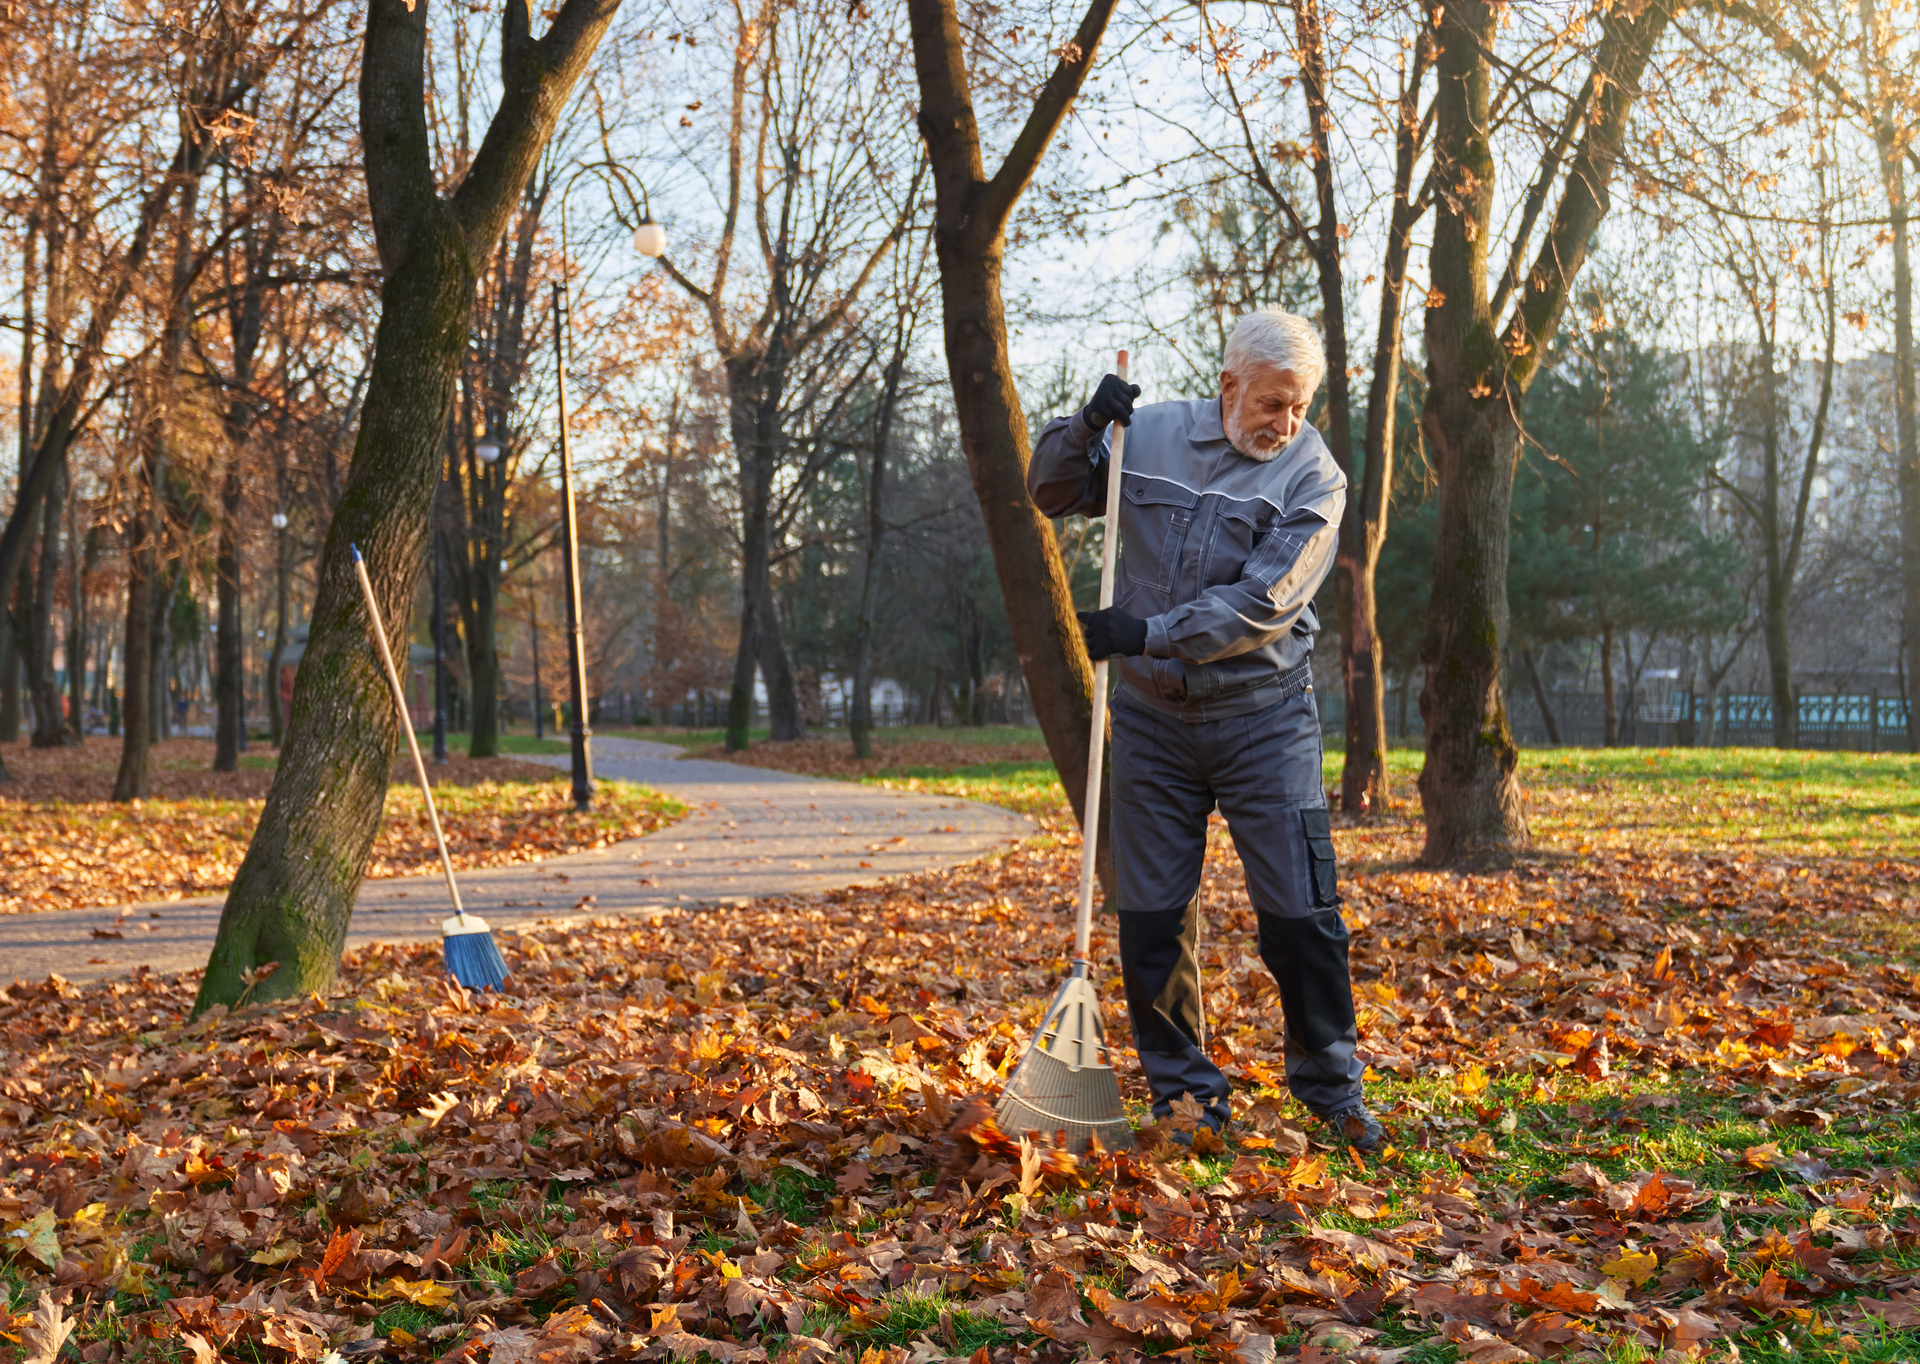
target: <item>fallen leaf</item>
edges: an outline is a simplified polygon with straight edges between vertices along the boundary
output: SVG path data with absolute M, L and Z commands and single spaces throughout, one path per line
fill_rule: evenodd
M 64 1343 L 75 1329 L 76 1323 L 66 1318 L 63 1308 L 44 1289 L 39 1295 L 36 1305 L 19 1331 L 19 1341 L 23 1352 L 21 1364 L 54 1364 Z

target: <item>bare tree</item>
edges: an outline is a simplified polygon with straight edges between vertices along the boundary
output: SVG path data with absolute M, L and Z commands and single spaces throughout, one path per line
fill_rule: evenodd
M 574 88 L 617 9 L 619 0 L 565 0 L 543 37 L 535 38 L 526 0 L 507 0 L 503 19 L 499 103 L 478 154 L 452 191 L 443 195 L 434 179 L 425 109 L 428 0 L 369 0 L 360 89 L 361 130 L 372 224 L 384 271 L 379 331 L 353 461 L 325 542 L 311 627 L 287 737 L 259 825 L 226 902 L 195 1010 L 233 1002 L 269 962 L 278 966 L 253 992 L 259 998 L 295 997 L 331 984 L 377 824 L 400 725 L 367 642 L 369 625 L 354 579 L 350 546 L 364 554 L 382 614 L 396 625 L 405 619 L 424 559 L 432 505 L 443 467 L 445 426 L 467 349 L 478 262 L 492 254 Z
M 900 240 L 918 194 L 919 174 L 903 175 L 891 134 L 899 125 L 889 34 L 863 10 L 840 14 L 784 8 L 767 0 L 754 10 L 736 4 L 723 215 L 707 280 L 700 284 L 672 261 L 662 261 L 671 278 L 706 308 L 714 343 L 727 376 L 731 431 L 738 467 L 742 608 L 726 739 L 730 750 L 747 746 L 756 666 L 767 688 L 771 737 L 790 740 L 804 734 L 792 666 L 770 585 L 776 539 L 776 481 L 790 461 L 783 411 L 794 374 L 813 350 L 841 331 L 883 259 Z M 751 216 L 757 256 L 735 275 L 736 239 L 743 211 Z

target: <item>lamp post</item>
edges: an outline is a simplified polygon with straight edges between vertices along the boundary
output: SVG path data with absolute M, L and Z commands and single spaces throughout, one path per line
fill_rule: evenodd
M 564 271 L 568 253 L 568 196 L 582 174 L 595 173 L 610 187 L 617 184 L 627 195 L 629 206 L 640 209 L 633 240 L 636 251 L 649 258 L 663 255 L 666 246 L 664 227 L 653 221 L 643 185 L 636 197 L 630 173 L 612 161 L 602 161 L 581 166 L 568 178 L 560 197 L 560 245 L 563 277 L 553 283 L 552 312 L 554 329 L 565 564 L 569 680 L 572 694 L 571 746 L 572 794 L 577 810 L 590 809 L 593 794 L 583 637 L 577 525 L 568 419 L 566 378 L 570 335 L 570 308 Z
M 263 686 L 263 699 L 269 709 L 269 740 L 283 734 L 282 727 L 286 718 L 282 711 L 279 670 L 275 663 L 286 638 L 286 610 L 287 606 L 286 575 L 286 533 L 290 521 L 284 510 L 276 510 L 269 519 L 276 535 L 276 623 L 275 646 L 270 650 L 263 672 L 268 673 Z

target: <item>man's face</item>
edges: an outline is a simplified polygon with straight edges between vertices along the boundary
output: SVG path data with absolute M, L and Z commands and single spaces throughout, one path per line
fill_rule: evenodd
M 1293 371 L 1268 363 L 1259 363 L 1243 374 L 1224 372 L 1221 377 L 1222 418 L 1226 434 L 1236 449 L 1259 460 L 1272 459 L 1298 435 L 1314 391 Z

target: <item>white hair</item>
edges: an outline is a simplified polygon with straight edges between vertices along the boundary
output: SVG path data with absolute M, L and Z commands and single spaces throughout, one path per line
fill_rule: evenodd
M 1265 363 L 1293 373 L 1308 382 L 1309 392 L 1317 391 L 1325 373 L 1325 353 L 1321 337 L 1307 320 L 1274 305 L 1239 317 L 1226 344 L 1223 367 L 1227 372 L 1244 377 L 1255 366 Z

